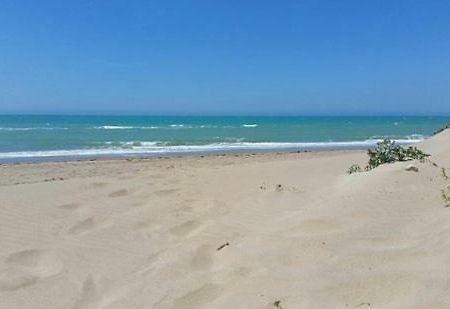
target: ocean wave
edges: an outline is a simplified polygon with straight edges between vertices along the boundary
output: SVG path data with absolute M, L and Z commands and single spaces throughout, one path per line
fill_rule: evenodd
M 153 126 L 125 126 L 109 125 L 105 125 L 103 126 L 97 126 L 93 127 L 93 129 L 104 130 L 126 130 L 143 129 L 157 129 L 161 127 Z
M 245 141 L 245 138 L 239 137 L 227 137 L 215 136 L 214 139 L 222 141 L 226 143 L 241 143 Z
M 177 124 L 172 124 L 167 127 L 161 127 L 161 129 L 190 129 L 203 128 L 207 128 L 206 126 L 202 127 L 202 125 L 195 125 Z
M 426 138 L 427 137 L 421 134 L 412 134 L 410 135 L 404 136 L 400 138 L 399 136 L 371 136 L 369 140 L 382 140 L 386 139 L 397 140 L 422 140 Z
M 150 142 L 138 141 L 129 141 L 125 142 L 119 141 L 108 141 L 103 143 L 105 144 L 99 147 L 102 148 L 125 148 L 123 149 L 132 148 L 136 149 L 139 147 L 147 148 L 157 146 L 162 146 L 167 145 L 167 142 L 155 141 Z
M 24 131 L 41 130 L 67 130 L 70 128 L 62 127 L 0 127 L 0 131 Z
M 222 128 L 220 127 L 222 126 L 214 125 L 200 125 L 199 128 Z M 225 128 L 225 127 L 221 127 L 223 128 Z
M 140 155 L 182 154 L 209 153 L 223 152 L 244 151 L 298 150 L 343 149 L 362 149 L 372 147 L 382 139 L 370 139 L 362 141 L 334 142 L 247 142 L 221 143 L 216 143 L 204 145 L 171 145 L 166 142 L 153 141 L 123 142 L 109 142 L 105 143 L 105 147 L 100 147 L 88 149 L 62 150 L 40 151 L 16 152 L 6 152 L 0 153 L 0 159 L 40 158 L 51 157 L 94 157 Z M 395 141 L 400 144 L 411 144 L 422 141 L 422 139 L 399 139 Z
M 207 124 L 201 125 L 179 124 L 169 124 L 171 125 L 159 126 L 129 126 L 109 125 L 97 126 L 91 127 L 91 129 L 104 130 L 140 130 L 140 129 L 144 130 L 149 129 L 181 129 L 230 129 L 243 127 L 246 128 L 254 128 L 259 126 L 258 124 L 254 124 L 232 125 L 213 125 Z
M 412 134 L 406 137 L 408 139 L 415 140 L 417 139 L 422 140 L 426 138 L 424 135 L 420 134 Z
M 179 124 L 170 124 L 172 125 L 164 126 L 129 126 L 107 125 L 91 127 L 94 129 L 101 130 L 138 130 L 157 129 L 179 129 L 200 128 L 212 128 L 209 126 L 197 126 L 197 127 L 189 125 Z
M 105 125 L 103 126 L 97 126 L 93 128 L 96 129 L 113 130 L 124 130 L 133 129 L 136 127 L 128 126 L 121 126 L 109 125 Z

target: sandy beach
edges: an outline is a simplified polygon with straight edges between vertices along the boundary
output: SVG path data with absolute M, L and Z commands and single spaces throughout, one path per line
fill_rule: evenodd
M 345 172 L 352 163 L 366 164 L 366 151 L 337 151 L 298 153 L 182 157 L 5 165 L 0 165 L 0 308 L 323 308 L 450 308 L 450 208 L 446 208 L 441 192 L 450 182 L 441 171 L 444 167 L 450 176 L 450 134 L 448 130 L 417 145 L 432 155 L 426 162 L 402 162 L 381 166 L 371 171 L 349 175 Z M 418 172 L 404 170 L 410 163 L 419 168 Z

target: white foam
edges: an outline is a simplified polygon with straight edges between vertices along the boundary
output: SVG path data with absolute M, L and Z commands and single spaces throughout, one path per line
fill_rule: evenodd
M 157 129 L 161 127 L 153 126 L 123 126 L 109 125 L 105 125 L 103 126 L 99 126 L 93 127 L 94 129 L 109 130 L 125 130 L 142 129 Z
M 68 128 L 62 127 L 0 127 L 0 131 L 24 131 L 41 130 L 68 130 Z
M 395 136 L 373 136 L 368 140 L 380 140 L 387 139 L 399 141 L 416 140 L 422 140 L 426 138 L 426 136 L 419 134 L 413 134 L 409 135 L 404 137 L 406 138 L 400 139 L 396 139 Z
M 205 145 L 182 145 L 172 146 L 164 145 L 164 143 L 152 141 L 144 142 L 111 142 L 107 148 L 82 149 L 70 150 L 34 151 L 22 152 L 8 152 L 0 153 L 0 159 L 40 158 L 45 157 L 96 157 L 116 155 L 131 155 L 189 153 L 198 153 L 257 150 L 261 151 L 297 149 L 344 149 L 357 148 L 361 149 L 373 147 L 382 140 L 378 139 L 371 139 L 363 141 L 337 142 L 303 142 L 299 143 L 293 142 L 278 142 L 280 143 L 267 142 L 251 143 L 247 142 L 225 143 L 217 143 Z M 401 139 L 395 141 L 400 144 L 412 144 L 423 140 L 421 139 Z M 117 143 L 118 147 L 113 145 Z
M 97 129 L 112 130 L 119 130 L 128 129 L 132 129 L 135 127 L 127 126 L 120 126 L 110 125 L 107 125 L 103 126 L 97 126 L 93 128 Z
M 258 127 L 258 124 L 243 124 L 242 127 L 251 128 Z

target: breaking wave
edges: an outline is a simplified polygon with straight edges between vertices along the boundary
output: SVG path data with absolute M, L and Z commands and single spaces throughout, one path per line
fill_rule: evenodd
M 154 141 L 107 142 L 100 146 L 93 148 L 69 150 L 28 151 L 24 152 L 6 152 L 0 153 L 0 159 L 8 159 L 58 157 L 68 157 L 72 158 L 83 157 L 107 157 L 116 156 L 139 155 L 184 154 L 208 153 L 246 151 L 263 151 L 286 150 L 307 150 L 350 149 L 366 149 L 374 146 L 382 139 L 369 139 L 362 141 L 334 142 L 238 142 L 216 143 L 201 145 L 172 145 L 168 142 Z M 423 140 L 421 139 L 399 139 L 395 141 L 400 144 L 412 144 Z

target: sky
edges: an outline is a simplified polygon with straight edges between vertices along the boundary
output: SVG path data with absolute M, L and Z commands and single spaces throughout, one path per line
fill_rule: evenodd
M 308 0 L 284 1 L 223 0 L 121 1 L 0 0 L 0 114 L 136 114 L 159 115 L 450 115 L 450 0 Z

